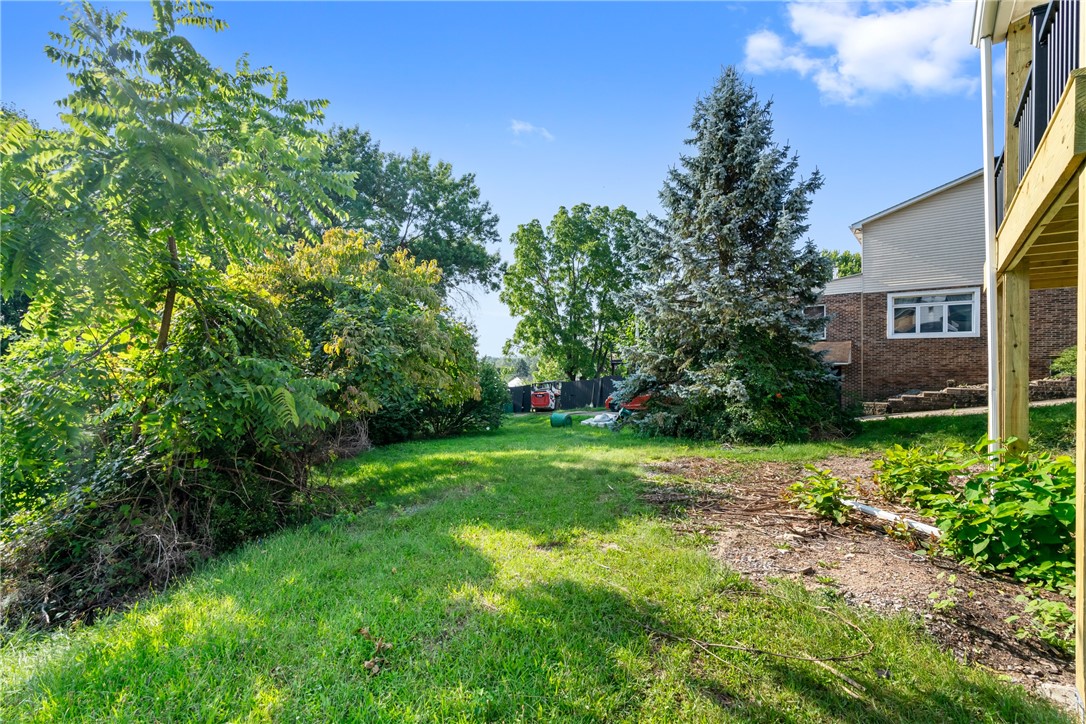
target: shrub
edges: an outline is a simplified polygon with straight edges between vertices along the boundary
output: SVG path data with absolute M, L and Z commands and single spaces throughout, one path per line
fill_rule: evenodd
M 488 362 L 478 362 L 478 390 L 475 396 L 461 402 L 443 403 L 440 397 L 420 401 L 418 391 L 404 399 L 387 401 L 380 410 L 370 418 L 370 426 L 375 431 L 374 438 L 379 445 L 413 439 L 450 436 L 464 433 L 497 428 L 501 425 L 504 405 L 509 400 L 509 393 L 496 367 Z
M 309 458 L 319 430 L 337 417 L 321 400 L 335 385 L 305 376 L 297 363 L 304 349 L 300 334 L 290 326 L 268 296 L 235 277 L 207 270 L 201 295 L 178 305 L 173 343 L 162 351 L 116 334 L 116 347 L 90 344 L 96 352 L 87 355 L 80 341 L 66 346 L 64 334 L 53 340 L 31 335 L 13 345 L 4 374 L 38 391 L 52 384 L 58 395 L 43 406 L 31 394 L 4 401 L 5 426 L 3 470 L 18 470 L 23 478 L 17 498 L 9 497 L 0 529 L 0 597 L 4 602 L 0 617 L 48 623 L 114 604 L 146 586 L 161 585 L 185 570 L 199 557 L 224 550 L 290 522 L 307 487 Z M 59 454 L 55 464 L 42 465 L 40 456 L 51 449 Z M 94 336 L 86 330 L 71 333 L 76 340 Z
M 1006 619 L 1007 623 L 1022 622 L 1015 635 L 1020 639 L 1035 638 L 1047 644 L 1065 655 L 1073 655 L 1075 650 L 1074 629 L 1075 625 L 1074 610 L 1063 602 L 1023 594 L 1015 597 L 1016 602 L 1023 604 L 1023 616 L 1012 615 Z
M 855 410 L 842 408 L 839 381 L 805 350 L 797 350 L 792 358 L 767 340 L 744 344 L 730 363 L 697 373 L 684 373 L 680 383 L 667 384 L 650 375 L 634 374 L 616 385 L 615 399 L 623 403 L 647 391 L 652 394 L 645 413 L 636 415 L 631 422 L 644 434 L 747 442 L 756 444 L 842 437 L 853 434 L 857 428 Z
M 820 516 L 832 519 L 839 524 L 847 522 L 850 508 L 842 502 L 849 493 L 844 483 L 827 469 L 821 469 L 808 465 L 807 469 L 812 472 L 805 479 L 790 486 L 791 499 L 798 507 L 815 513 Z
M 269 262 L 250 272 L 256 281 L 283 301 L 288 319 L 304 333 L 310 349 L 303 366 L 313 376 L 335 383 L 335 392 L 326 398 L 327 404 L 341 416 L 331 438 L 358 440 L 360 430 L 377 443 L 408 439 L 427 429 L 426 413 L 436 407 L 454 408 L 478 395 L 475 339 L 469 327 L 451 317 L 437 289 L 442 273 L 433 262 L 418 262 L 401 249 L 386 253 L 381 243 L 362 231 L 329 230 L 320 243 L 300 247 L 291 258 Z
M 1070 457 L 1005 449 L 989 452 L 987 439 L 972 447 L 954 446 L 938 450 L 892 448 L 877 466 L 880 486 L 892 496 L 912 503 L 923 513 L 933 516 L 943 533 L 939 546 L 951 555 L 980 570 L 999 571 L 1058 590 L 1069 590 L 1074 581 L 1074 509 L 1075 469 Z
M 476 431 L 497 429 L 501 425 L 504 407 L 509 398 L 509 392 L 496 367 L 488 362 L 481 362 L 478 366 L 478 377 L 479 391 L 478 396 L 458 404 L 450 405 L 435 405 L 425 412 L 426 431 L 433 436 L 444 436 Z
M 910 504 L 926 515 L 930 513 L 933 496 L 942 496 L 952 492 L 956 478 L 966 474 L 969 468 L 979 463 L 980 459 L 975 452 L 961 445 L 953 445 L 934 450 L 917 447 L 909 448 L 895 445 L 884 452 L 882 459 L 874 462 L 874 481 L 885 498 Z
M 1077 373 L 1077 346 L 1072 346 L 1063 350 L 1053 361 L 1051 365 L 1051 375 L 1054 377 L 1074 377 Z

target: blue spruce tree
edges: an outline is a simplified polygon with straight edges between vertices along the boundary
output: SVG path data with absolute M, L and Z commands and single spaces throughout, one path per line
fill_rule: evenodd
M 689 145 L 693 152 L 682 156 L 678 167 L 671 169 L 660 197 L 667 215 L 637 245 L 632 263 L 639 271 L 639 281 L 631 295 L 638 323 L 638 337 L 627 358 L 636 372 L 623 388 L 627 396 L 651 390 L 654 402 L 639 423 L 654 433 L 758 441 L 798 439 L 842 429 L 848 420 L 841 412 L 838 382 L 811 347 L 819 322 L 806 319 L 804 311 L 832 275 L 832 266 L 805 237 L 812 196 L 823 184 L 817 170 L 805 179 L 797 177 L 798 158 L 789 147 L 774 143 L 770 103 L 760 103 L 754 91 L 732 67 L 724 71 L 710 94 L 696 102 Z

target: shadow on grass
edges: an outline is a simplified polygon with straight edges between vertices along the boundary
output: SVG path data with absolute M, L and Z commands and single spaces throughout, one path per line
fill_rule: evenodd
M 897 444 L 905 446 L 913 444 L 943 445 L 952 442 L 976 443 L 987 434 L 987 417 L 983 414 L 967 415 L 894 418 L 864 422 L 859 434 L 845 443 L 850 447 L 882 449 Z M 1073 449 L 1075 404 L 1067 404 L 1030 408 L 1031 436 L 1035 445 L 1043 449 L 1063 454 Z
M 221 720 L 386 721 L 569 720 L 893 721 L 1052 720 L 1051 710 L 996 682 L 981 684 L 946 662 L 947 676 L 911 690 L 863 671 L 867 702 L 841 692 L 834 678 L 808 664 L 765 661 L 755 671 L 759 681 L 738 687 L 725 673 L 743 654 L 708 664 L 686 645 L 660 645 L 645 629 L 665 630 L 684 616 L 709 617 L 696 577 L 718 576 L 706 559 L 685 570 L 682 590 L 667 590 L 668 568 L 701 555 L 688 547 L 655 553 L 657 559 L 596 565 L 596 545 L 575 547 L 580 537 L 624 536 L 646 509 L 638 500 L 638 465 L 648 457 L 681 448 L 601 431 L 553 432 L 534 420 L 505 435 L 485 435 L 390 448 L 337 466 L 344 490 L 378 504 L 353 520 L 315 524 L 270 538 L 222 559 L 155 601 L 38 650 L 0 685 L 0 703 L 11 720 Z M 640 588 L 612 580 L 643 568 L 655 572 Z M 658 539 L 620 539 L 633 555 Z M 763 610 L 749 618 L 774 616 L 773 627 L 789 627 L 788 618 Z M 391 650 L 378 651 L 377 640 L 392 643 Z M 374 676 L 366 662 L 377 662 L 382 671 Z M 583 569 L 603 571 L 593 579 Z
M 951 674 L 937 686 L 924 686 L 894 687 L 875 677 L 864 677 L 849 671 L 847 675 L 865 688 L 854 696 L 845 691 L 849 683 L 826 676 L 811 665 L 774 663 L 772 667 L 777 685 L 794 696 L 817 706 L 819 712 L 814 721 L 839 721 L 869 724 L 898 724 L 902 722 L 939 722 L 967 724 L 974 722 L 1010 722 L 1048 724 L 1062 720 L 1050 706 L 1028 701 L 1024 696 L 1012 697 L 1007 695 L 1007 685 L 992 679 L 987 682 L 977 683 Z M 800 718 L 785 716 L 773 719 L 778 722 L 811 721 L 808 715 Z

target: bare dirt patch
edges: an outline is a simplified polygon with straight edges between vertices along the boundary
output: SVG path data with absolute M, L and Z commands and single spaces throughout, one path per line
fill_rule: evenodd
M 678 532 L 705 535 L 714 540 L 712 554 L 732 568 L 755 579 L 784 578 L 799 581 L 810 590 L 831 587 L 849 603 L 885 613 L 909 612 L 919 618 L 934 638 L 961 661 L 980 664 L 1057 700 L 1074 688 L 1073 661 L 1043 643 L 1016 638 L 1016 626 L 1005 622 L 1009 616 L 1022 614 L 1022 605 L 1013 599 L 1027 589 L 1015 581 L 977 573 L 950 560 L 929 555 L 913 541 L 891 537 L 876 520 L 854 513 L 849 524 L 841 527 L 795 507 L 785 500 L 788 486 L 806 476 L 802 464 L 683 458 L 645 466 L 654 485 L 642 494 L 642 499 L 674 517 Z M 909 510 L 873 497 L 870 487 L 872 458 L 841 456 L 818 463 L 846 481 L 851 480 L 864 501 L 918 520 L 925 520 Z M 929 594 L 935 593 L 954 602 L 938 610 Z

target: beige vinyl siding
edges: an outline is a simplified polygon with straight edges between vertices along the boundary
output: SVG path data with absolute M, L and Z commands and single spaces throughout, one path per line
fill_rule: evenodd
M 855 274 L 849 276 L 836 278 L 827 283 L 823 291 L 823 295 L 828 295 L 852 293 L 860 292 L 864 290 L 864 280 L 862 274 Z
M 983 199 L 983 177 L 976 176 L 912 204 L 863 224 L 863 291 L 872 292 L 935 288 L 950 288 L 976 286 L 982 284 L 984 257 Z

